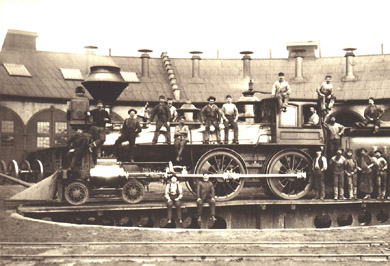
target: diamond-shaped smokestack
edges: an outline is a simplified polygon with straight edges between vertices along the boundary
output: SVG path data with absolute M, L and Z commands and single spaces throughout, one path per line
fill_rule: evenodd
M 116 66 L 92 66 L 90 69 L 90 73 L 82 83 L 82 84 L 88 91 L 95 100 L 101 100 L 105 104 L 113 104 L 127 86 L 129 84 L 123 78 L 120 73 L 120 68 Z

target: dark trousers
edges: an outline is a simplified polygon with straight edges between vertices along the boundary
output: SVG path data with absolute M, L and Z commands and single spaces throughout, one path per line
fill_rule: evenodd
M 205 127 L 205 136 L 204 134 L 205 139 L 203 140 L 208 141 L 209 141 L 210 130 L 210 126 L 213 125 L 215 129 L 216 137 L 218 142 L 220 142 L 221 139 L 220 134 L 219 121 L 216 119 L 206 118 Z
M 122 142 L 128 141 L 129 142 L 130 154 L 130 160 L 133 160 L 134 154 L 135 145 L 136 133 L 134 132 L 128 132 L 123 134 L 116 140 L 116 141 L 114 145 L 114 153 L 117 157 L 118 155 L 119 148 Z
M 318 99 L 321 107 L 321 111 L 325 110 L 330 109 L 332 108 L 335 102 L 336 98 L 337 97 L 331 96 L 329 99 L 327 95 L 324 96 L 319 96 Z
M 223 120 L 224 127 L 224 131 L 225 135 L 224 138 L 226 142 L 229 140 L 229 126 L 233 127 L 234 131 L 234 141 L 238 141 L 238 127 L 237 122 L 234 121 L 234 117 L 226 116 L 226 117 L 228 121 Z
M 336 155 L 337 151 L 341 146 L 341 142 L 340 139 L 332 139 L 328 140 L 328 145 L 327 154 L 328 158 L 330 158 L 335 155 Z
M 106 139 L 105 129 L 104 127 L 92 126 L 91 129 L 92 137 L 94 146 L 96 147 L 96 153 L 101 153 L 101 147 L 104 143 Z
M 319 198 L 324 199 L 325 197 L 325 183 L 324 172 L 317 169 L 315 170 L 314 171 L 314 184 L 315 198 Z
M 275 97 L 278 103 L 278 107 L 281 109 L 282 108 L 286 108 L 288 106 L 289 96 L 290 95 L 284 94 L 278 93 L 280 94 L 276 94 Z
M 160 134 L 160 129 L 161 131 L 162 126 L 166 127 L 167 131 L 165 135 L 167 140 L 167 143 L 170 144 L 171 142 L 170 126 L 167 125 L 168 122 L 167 121 L 163 122 L 164 121 L 157 120 L 156 123 L 156 128 L 153 139 L 153 144 L 157 143 L 158 138 Z
M 188 141 L 189 140 L 185 137 L 181 136 L 176 136 L 175 139 L 174 143 L 175 147 L 175 150 L 177 158 L 181 158 L 183 150 L 184 150 L 185 146 Z
M 172 220 L 172 208 L 174 204 L 175 206 L 177 211 L 177 215 L 179 220 L 182 220 L 181 204 L 180 200 L 175 201 L 176 197 L 174 196 L 170 196 L 171 200 L 172 201 L 167 202 L 167 212 L 168 220 Z
M 77 166 L 81 166 L 82 159 L 86 151 L 82 149 L 75 149 L 75 151 L 73 152 L 68 152 L 67 155 L 67 161 L 70 162 L 70 169 L 74 170 Z
M 334 197 L 336 197 L 338 196 L 339 198 L 344 196 L 344 172 L 342 171 L 340 172 L 333 172 L 333 183 L 334 193 Z
M 375 173 L 376 177 L 377 193 L 377 197 L 381 196 L 385 196 L 387 185 L 387 175 L 386 171 L 376 171 Z
M 204 201 L 205 202 L 209 203 L 211 214 L 211 216 L 215 216 L 215 202 L 210 199 L 206 199 L 204 200 L 199 201 L 201 202 L 197 202 L 197 213 L 198 217 L 201 217 L 203 208 Z

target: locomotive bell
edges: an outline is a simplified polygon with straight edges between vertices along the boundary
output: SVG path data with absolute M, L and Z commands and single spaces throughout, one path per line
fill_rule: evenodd
M 96 100 L 101 100 L 105 104 L 114 103 L 116 100 L 127 86 L 129 84 L 123 78 L 120 73 L 120 68 L 116 66 L 106 66 L 103 65 L 99 66 L 92 66 L 90 69 L 90 73 L 82 83 L 82 84 L 88 91 L 92 97 Z

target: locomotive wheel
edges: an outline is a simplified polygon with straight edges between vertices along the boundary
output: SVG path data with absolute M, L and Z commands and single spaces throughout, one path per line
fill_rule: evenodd
M 126 183 L 125 184 L 122 189 L 122 198 L 125 202 L 134 204 L 139 202 L 143 199 L 144 193 L 144 187 L 142 183 L 140 181 L 136 180 L 131 180 Z
M 4 160 L 0 160 L 0 173 L 5 174 L 7 174 L 7 166 Z M 0 185 L 4 185 L 6 183 L 6 179 L 2 177 L 0 177 Z
M 8 164 L 8 175 L 9 175 L 15 178 L 19 179 L 19 168 L 17 162 L 15 160 L 11 160 Z
M 200 158 L 196 165 L 195 170 L 195 174 L 222 174 L 228 171 L 235 173 L 242 174 L 246 174 L 247 170 L 245 165 L 242 159 L 234 151 L 220 150 L 216 150 L 205 154 Z M 232 199 L 239 194 L 244 185 L 244 179 L 233 179 L 223 180 L 223 178 L 210 178 L 210 180 L 214 185 L 215 191 L 216 201 L 226 201 Z M 189 183 L 189 185 L 193 191 L 196 191 L 196 185 L 193 179 Z
M 267 183 L 271 191 L 277 196 L 284 199 L 299 199 L 306 195 L 310 191 L 313 181 L 311 174 L 311 157 L 303 152 L 295 150 L 282 150 L 274 155 L 269 162 L 267 166 L 267 174 L 295 174 L 301 172 L 306 174 L 306 178 L 267 178 Z
M 76 181 L 67 185 L 65 189 L 65 198 L 68 203 L 72 205 L 81 205 L 85 203 L 89 198 L 89 190 L 87 186 L 87 185 L 82 182 L 78 181 Z
M 31 166 L 29 162 L 30 161 L 24 160 L 20 163 L 20 169 L 21 171 L 20 176 L 21 180 L 26 181 L 32 181 L 28 179 L 32 179 L 30 177 Z M 21 172 L 24 171 L 24 173 Z
M 34 182 L 38 182 L 42 180 L 43 178 L 43 165 L 41 161 L 37 159 L 33 161 L 31 165 L 32 175 L 32 181 Z

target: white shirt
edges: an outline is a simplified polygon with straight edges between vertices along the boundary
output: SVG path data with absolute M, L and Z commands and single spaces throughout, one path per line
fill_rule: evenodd
M 279 82 L 279 80 L 273 84 L 272 90 L 272 94 L 273 96 L 280 93 L 285 93 L 290 94 L 291 90 L 289 83 L 287 81 Z

